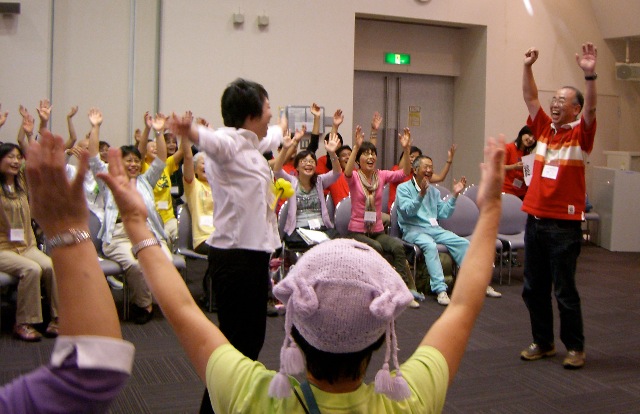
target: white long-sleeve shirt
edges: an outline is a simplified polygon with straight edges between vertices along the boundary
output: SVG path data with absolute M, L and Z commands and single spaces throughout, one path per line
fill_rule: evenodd
M 271 253 L 281 245 L 277 227 L 276 215 L 272 207 L 275 196 L 272 191 L 273 179 L 270 168 L 262 153 L 275 144 L 282 141 L 282 130 L 278 127 L 270 128 L 268 135 L 261 142 L 253 131 L 225 127 L 214 131 L 200 125 L 199 129 L 199 147 L 207 156 L 205 160 L 205 170 L 210 186 L 215 206 L 213 216 L 214 231 L 207 241 L 210 246 L 222 249 L 243 249 L 267 252 Z

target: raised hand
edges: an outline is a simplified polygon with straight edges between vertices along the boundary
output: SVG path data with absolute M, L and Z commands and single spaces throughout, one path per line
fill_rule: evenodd
M 364 141 L 364 134 L 362 131 L 362 127 L 359 125 L 357 125 L 356 128 L 354 135 L 355 143 L 354 141 L 354 146 L 359 148 L 363 143 Z M 355 153 L 355 148 L 354 151 Z
M 405 149 L 410 148 L 412 143 L 411 137 L 410 130 L 408 127 L 404 127 L 403 133 L 398 135 L 400 142 L 401 146 Z
M 320 117 L 321 113 L 321 109 L 315 102 L 313 103 L 312 103 L 310 111 L 313 116 L 316 117 Z
M 484 161 L 481 165 L 481 178 L 476 201 L 479 208 L 487 207 L 493 202 L 498 202 L 498 206 L 501 201 L 501 194 L 504 177 L 504 143 L 505 139 L 504 135 L 500 134 L 497 140 L 490 136 L 484 148 Z
M 166 116 L 162 113 L 157 113 L 153 119 L 152 120 L 152 126 L 155 131 L 162 132 L 164 131 L 164 127 L 168 117 Z
M 452 189 L 455 196 L 456 196 L 463 191 L 467 184 L 466 177 L 462 176 L 459 182 L 454 178 L 453 183 L 453 189 Z
M 137 143 L 135 144 L 139 143 L 142 135 L 142 131 L 138 128 L 134 131 L 134 141 Z
M 325 148 L 328 153 L 335 153 L 337 149 L 338 149 L 340 145 L 340 141 L 338 135 L 335 133 L 331 133 L 328 141 L 325 141 Z
M 1 113 L 1 105 L 0 103 L 0 127 L 2 127 L 6 121 L 7 117 L 8 117 L 8 112 Z
M 50 115 L 52 108 L 52 107 L 48 99 L 44 99 L 39 102 L 39 106 L 36 109 L 38 113 L 40 120 L 41 124 L 47 125 L 45 124 L 50 120 Z
M 209 123 L 203 118 L 201 117 L 197 117 L 196 120 L 196 124 L 201 125 L 207 127 L 209 127 Z
M 20 115 L 24 118 L 25 116 L 29 115 L 27 108 L 22 105 L 19 106 L 19 111 Z
M 341 109 L 337 109 L 333 116 L 333 126 L 337 129 L 342 124 L 344 120 L 344 116 L 342 111 Z
M 422 180 L 418 184 L 420 188 L 420 195 L 422 196 L 426 195 L 427 190 L 430 184 L 430 182 L 427 176 L 424 176 Z
M 595 69 L 597 58 L 597 48 L 591 43 L 589 42 L 582 45 L 582 56 L 576 53 L 576 61 L 585 74 L 590 75 L 595 74 Z
M 111 147 L 108 153 L 109 166 L 108 167 L 108 173 L 103 172 L 98 174 L 97 177 L 103 180 L 111 191 L 115 201 L 118 206 L 119 212 L 123 222 L 132 221 L 137 221 L 144 222 L 147 218 L 147 210 L 143 200 L 136 187 L 136 179 L 129 179 L 125 172 L 123 163 L 121 161 L 121 152 L 119 148 Z
M 144 115 L 144 119 L 145 125 L 148 129 L 151 129 L 152 128 L 152 124 L 153 118 L 149 112 L 150 111 L 146 111 Z
M 83 189 L 83 184 L 88 165 L 88 154 L 85 150 L 80 153 L 80 165 L 75 178 L 71 183 L 67 180 L 65 169 L 65 149 L 63 139 L 59 136 L 53 136 L 49 130 L 42 130 L 41 137 L 39 142 L 34 141 L 30 143 L 26 165 L 26 171 L 29 193 L 29 202 L 32 215 L 38 222 L 46 234 L 51 235 L 73 228 L 86 229 L 89 216 Z
M 537 61 L 539 54 L 538 48 L 532 47 L 525 52 L 524 66 L 530 66 Z
M 78 106 L 76 105 L 77 106 L 72 106 L 69 113 L 67 114 L 67 118 L 71 118 L 76 114 L 78 110 Z
M 35 119 L 27 112 L 23 117 L 22 123 L 21 126 L 26 135 L 29 137 L 32 135 L 34 128 Z
M 379 113 L 379 112 L 376 111 L 373 115 L 372 121 L 371 124 L 371 129 L 377 131 L 379 128 L 383 119 Z
M 456 151 L 457 149 L 457 144 L 452 144 L 448 152 L 447 162 L 452 162 Z
M 103 116 L 101 111 L 97 108 L 91 108 L 89 111 L 88 115 L 91 125 L 95 127 L 95 126 L 99 126 L 102 124 L 103 120 Z
M 190 132 L 193 120 L 192 115 L 191 117 L 185 116 L 178 117 L 174 112 L 168 120 L 167 126 L 175 136 L 189 137 L 189 132 Z
M 306 133 L 307 129 L 306 128 L 306 124 L 302 124 L 301 128 L 296 130 L 293 137 L 293 140 L 295 140 L 296 145 Z M 289 131 L 286 135 L 290 135 Z

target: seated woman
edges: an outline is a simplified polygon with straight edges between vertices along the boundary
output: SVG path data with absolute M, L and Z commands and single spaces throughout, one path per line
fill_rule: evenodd
M 41 131 L 40 142 L 30 143 L 26 171 L 32 213 L 51 242 L 50 250 L 60 293 L 60 337 L 56 340 L 49 363 L 0 387 L 0 413 L 51 413 L 55 412 L 78 413 L 105 413 L 131 375 L 134 358 L 134 346 L 123 340 L 113 298 L 106 283 L 88 229 L 89 214 L 81 187 L 87 168 L 87 154 L 82 155 L 78 175 L 74 181 L 68 182 L 65 176 L 65 158 L 62 137 L 54 137 L 47 131 Z
M 152 295 L 143 278 L 142 271 L 132 250 L 132 244 L 124 230 L 122 219 L 112 195 L 102 180 L 98 180 L 100 191 L 104 195 L 105 205 L 105 214 L 99 234 L 103 243 L 103 252 L 106 257 L 118 263 L 125 270 L 125 277 L 130 290 L 130 299 L 132 303 L 132 314 L 134 322 L 138 324 L 144 324 L 151 320 L 153 316 Z M 156 210 L 153 189 L 164 170 L 165 166 L 166 153 L 163 145 L 145 173 L 141 173 L 141 165 L 142 159 L 138 149 L 133 146 L 121 146 L 122 158 L 118 161 L 124 165 L 130 179 L 135 179 L 137 189 L 142 195 L 149 210 L 148 215 L 148 222 L 158 242 L 162 247 L 168 258 L 172 256 L 167 244 L 162 220 Z M 99 158 L 99 131 L 103 119 L 102 114 L 98 109 L 92 108 L 89 113 L 89 117 L 92 127 L 89 140 L 89 163 L 91 171 L 96 177 L 107 170 L 107 165 Z M 157 131 L 162 130 L 165 121 L 161 118 L 152 120 Z M 158 141 L 164 141 L 161 136 Z
M 455 378 L 473 327 L 483 305 L 485 290 L 493 272 L 494 246 L 501 210 L 500 190 L 503 176 L 503 140 L 497 144 L 490 138 L 486 148 L 478 201 L 480 213 L 468 254 L 460 269 L 450 305 L 429 328 L 413 355 L 400 366 L 397 359 L 397 344 L 402 340 L 395 334 L 395 320 L 413 298 L 394 270 L 372 248 L 352 240 L 334 240 L 323 243 L 307 252 L 289 275 L 273 288 L 275 295 L 286 304 L 285 339 L 281 353 L 281 370 L 277 373 L 242 355 L 196 305 L 184 281 L 156 244 L 140 250 L 139 257 L 147 280 L 199 377 L 206 382 L 214 411 L 219 414 L 235 412 L 276 413 L 303 413 L 313 400 L 321 412 L 369 413 L 396 412 L 437 413 L 443 410 L 448 386 Z M 154 237 L 146 225 L 147 209 L 141 197 L 130 184 L 122 166 L 117 162 L 111 162 L 106 180 L 119 205 L 127 231 L 133 242 L 138 243 Z M 373 352 L 386 341 L 384 362 L 373 384 L 363 383 Z M 118 150 L 112 148 L 109 155 L 115 161 L 120 157 Z M 300 374 L 307 380 L 302 383 L 290 375 Z M 388 368 L 391 363 L 398 369 L 393 372 Z
M 31 342 L 39 341 L 43 335 L 35 329 L 34 324 L 43 323 L 41 292 L 41 283 L 43 280 L 51 310 L 51 320 L 45 331 L 45 336 L 54 337 L 58 334 L 57 316 L 58 300 L 56 282 L 51 259 L 37 248 L 36 240 L 32 227 L 27 185 L 24 168 L 24 156 L 19 146 L 12 143 L 0 144 L 0 183 L 2 187 L 0 191 L 0 270 L 18 279 L 16 322 L 13 334 L 20 340 Z M 20 131 L 28 137 L 33 133 L 33 117 L 25 116 Z
M 534 149 L 536 145 L 536 139 L 528 126 L 524 126 L 519 132 L 515 141 L 505 145 L 505 179 L 503 185 L 502 192 L 509 193 L 515 195 L 523 200 L 529 187 L 525 183 L 524 179 L 522 157 L 530 154 Z
M 184 152 L 184 164 L 183 179 L 188 208 L 191 215 L 192 223 L 192 238 L 193 248 L 196 252 L 204 255 L 208 255 L 208 246 L 205 242 L 215 229 L 213 225 L 213 202 L 211 190 L 205 171 L 205 152 L 199 152 L 194 156 L 190 145 L 186 145 Z
M 392 265 L 403 278 L 416 297 L 423 298 L 416 291 L 415 284 L 409 268 L 402 240 L 390 236 L 385 233 L 382 221 L 382 191 L 385 184 L 391 182 L 401 182 L 410 172 L 410 166 L 407 162 L 403 169 L 398 171 L 378 170 L 375 166 L 377 158 L 377 148 L 370 142 L 364 142 L 364 135 L 359 124 L 356 129 L 354 147 L 345 169 L 344 175 L 349 186 L 351 197 L 351 216 L 348 228 L 349 232 L 348 237 L 352 238 L 369 245 L 382 255 L 386 253 L 392 256 Z M 408 160 L 411 147 L 411 140 L 409 128 L 405 128 L 399 139 Z M 415 301 L 410 305 L 416 309 L 420 305 Z M 360 167 L 354 172 L 356 161 Z
M 282 169 L 285 159 L 285 154 L 290 146 L 296 145 L 305 132 L 305 127 L 297 131 L 293 139 L 289 140 L 285 139 L 284 147 L 276 159 L 273 169 L 276 178 L 283 178 L 290 182 L 295 191 L 295 196 L 289 199 L 288 212 L 284 229 L 285 235 L 285 242 L 292 247 L 304 247 L 308 245 L 296 231 L 297 228 L 302 228 L 323 231 L 329 238 L 333 238 L 337 235 L 328 213 L 324 196 L 324 190 L 338 179 L 342 171 L 335 152 L 339 144 L 339 140 L 336 134 L 332 134 L 325 146 L 327 153 L 333 162 L 332 170 L 320 175 L 316 173 L 316 167 L 317 159 L 312 152 L 305 150 L 298 153 L 294 159 L 294 166 L 298 174 L 297 177 L 288 174 Z

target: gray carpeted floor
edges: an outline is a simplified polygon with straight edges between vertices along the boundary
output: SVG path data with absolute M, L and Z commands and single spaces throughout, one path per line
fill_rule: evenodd
M 503 293 L 502 299 L 487 299 L 472 336 L 458 374 L 449 391 L 444 413 L 640 413 L 640 331 L 637 324 L 640 319 L 640 253 L 615 253 L 593 246 L 584 246 L 579 262 L 578 281 L 582 298 L 588 359 L 586 368 L 578 371 L 566 371 L 560 366 L 565 351 L 558 339 L 558 355 L 554 358 L 533 362 L 522 362 L 517 354 L 531 342 L 527 311 L 521 299 L 522 267 L 514 268 L 511 286 L 494 286 Z M 124 337 L 136 345 L 136 360 L 132 378 L 111 409 L 112 413 L 197 413 L 203 387 L 164 318 L 158 313 L 148 325 L 138 326 L 128 322 L 122 325 Z M 0 344 L 0 384 L 47 362 L 53 343 L 52 339 L 28 345 L 10 337 L 11 309 L 4 307 Z M 438 305 L 433 297 L 428 297 L 419 310 L 408 309 L 400 318 L 397 325 L 401 360 L 405 359 L 413 352 L 431 323 L 439 316 L 444 308 Z M 269 368 L 277 369 L 284 317 L 268 319 L 267 337 L 260 359 Z M 195 297 L 199 297 L 203 263 L 190 262 L 189 285 Z M 378 352 L 372 361 L 368 375 L 369 381 L 380 366 L 383 354 Z M 214 322 L 216 314 L 208 314 Z

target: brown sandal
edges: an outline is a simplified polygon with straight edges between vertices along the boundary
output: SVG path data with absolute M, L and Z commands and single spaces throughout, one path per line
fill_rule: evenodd
M 28 342 L 37 342 L 41 340 L 42 336 L 32 325 L 28 324 L 17 324 L 14 328 L 14 336 L 18 339 Z
M 49 338 L 54 338 L 58 336 L 58 330 L 59 330 L 57 318 L 51 320 L 46 329 L 44 335 Z

